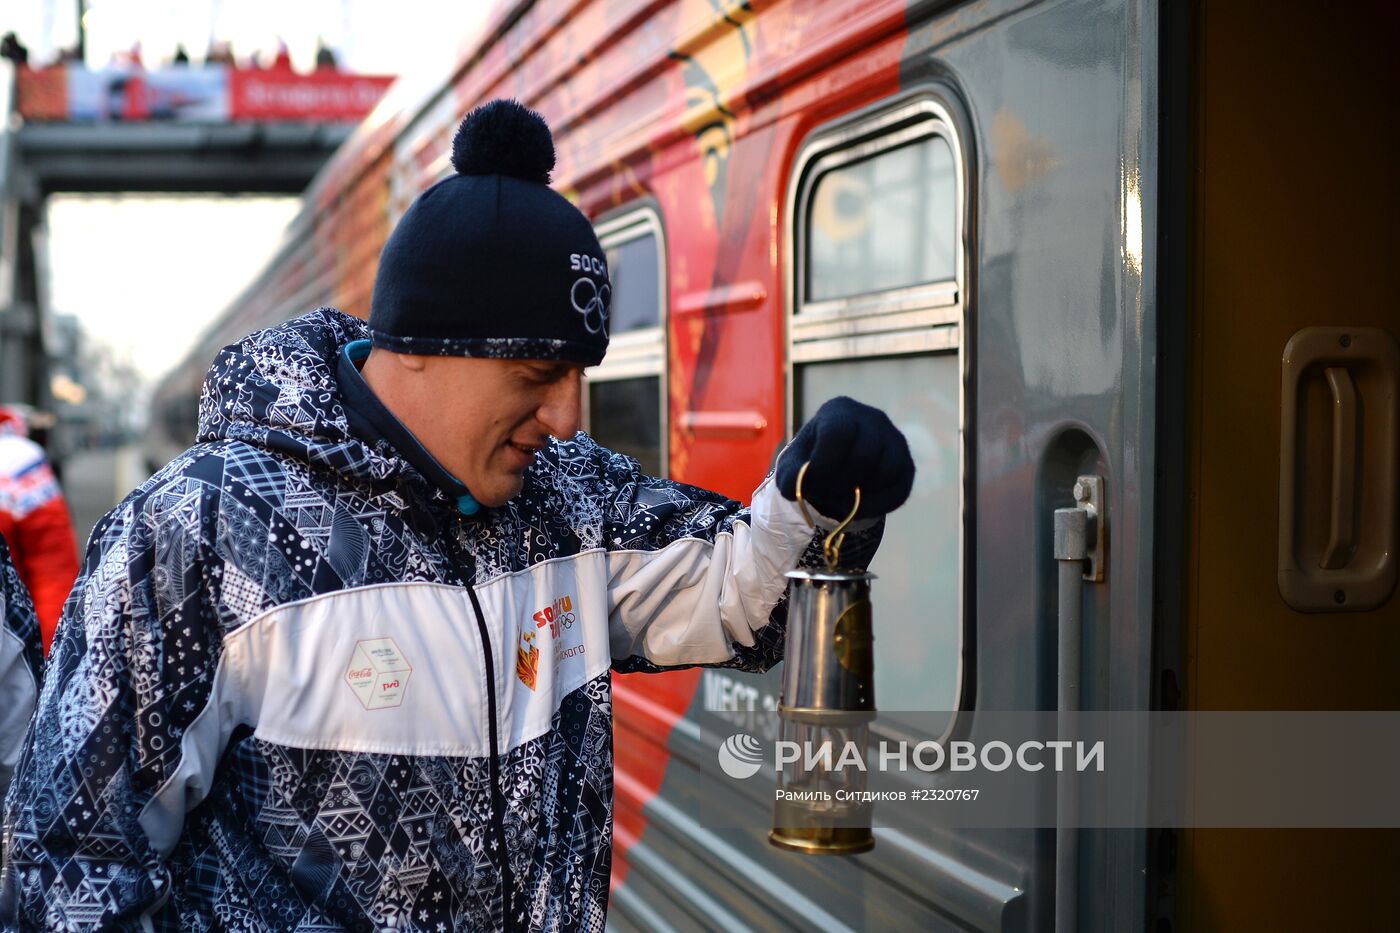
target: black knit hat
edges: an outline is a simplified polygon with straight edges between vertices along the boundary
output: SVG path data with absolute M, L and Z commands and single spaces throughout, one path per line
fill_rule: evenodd
M 561 360 L 588 365 L 600 363 L 607 349 L 611 291 L 605 257 L 589 220 L 570 202 L 547 186 L 555 160 L 552 136 L 542 117 L 514 100 L 495 100 L 473 110 L 462 122 L 453 141 L 452 163 L 457 173 L 424 191 L 404 214 L 382 251 L 368 320 L 374 346 L 410 354 Z

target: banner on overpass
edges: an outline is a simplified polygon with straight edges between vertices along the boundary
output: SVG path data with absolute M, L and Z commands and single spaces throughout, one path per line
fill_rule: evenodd
M 143 70 L 114 68 L 98 70 L 66 66 L 66 89 L 67 119 L 75 121 L 130 121 L 163 120 L 210 122 L 223 122 L 230 118 L 227 68 Z M 20 103 L 22 115 L 25 99 L 21 93 Z
M 378 76 L 366 76 L 327 71 L 305 75 L 283 70 L 239 70 L 230 70 L 229 96 L 232 119 L 244 120 L 357 121 L 367 115 L 383 95 L 393 78 Z
M 219 65 L 149 70 L 129 67 L 93 69 L 71 64 L 39 69 L 21 69 L 18 76 L 18 109 L 25 120 L 95 122 L 158 121 L 193 122 L 266 121 L 351 122 L 367 116 L 392 82 L 393 77 L 358 75 L 326 70 L 303 75 L 287 69 L 242 69 Z

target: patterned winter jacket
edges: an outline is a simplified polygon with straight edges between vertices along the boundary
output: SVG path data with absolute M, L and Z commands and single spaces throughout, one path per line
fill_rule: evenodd
M 7 789 L 37 700 L 43 660 L 39 621 L 31 598 L 18 572 L 4 537 L 0 534 L 0 798 Z
M 56 640 L 33 729 L 8 802 L 0 916 L 6 928 L 279 931 L 603 930 L 608 895 L 613 801 L 610 673 L 705 664 L 764 670 L 780 659 L 786 571 L 820 553 L 798 509 L 765 480 L 748 509 L 719 495 L 640 474 L 636 461 L 602 448 L 584 434 L 550 444 L 526 473 L 523 491 L 506 506 L 465 517 L 455 505 L 461 488 L 368 392 L 350 358 L 363 352 L 364 324 L 337 311 L 322 309 L 222 350 L 204 383 L 198 443 L 150 479 L 98 524 Z M 873 528 L 858 541 L 868 554 L 879 534 Z

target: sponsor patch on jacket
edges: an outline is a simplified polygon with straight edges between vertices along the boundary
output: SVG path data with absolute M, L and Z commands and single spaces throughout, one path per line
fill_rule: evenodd
M 345 676 L 347 682 L 364 707 L 369 710 L 397 707 L 401 705 L 412 670 L 393 638 L 384 637 L 374 639 L 362 640 L 357 643 Z

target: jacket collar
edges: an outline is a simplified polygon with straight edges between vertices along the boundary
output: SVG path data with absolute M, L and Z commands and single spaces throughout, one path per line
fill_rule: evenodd
M 478 513 L 481 507 L 465 485 L 442 466 L 395 415 L 379 400 L 360 373 L 359 366 L 371 351 L 371 340 L 361 339 L 346 344 L 337 361 L 337 378 L 350 429 L 356 436 L 369 441 L 383 439 L 393 446 L 397 452 L 454 503 L 461 514 L 469 516 Z

